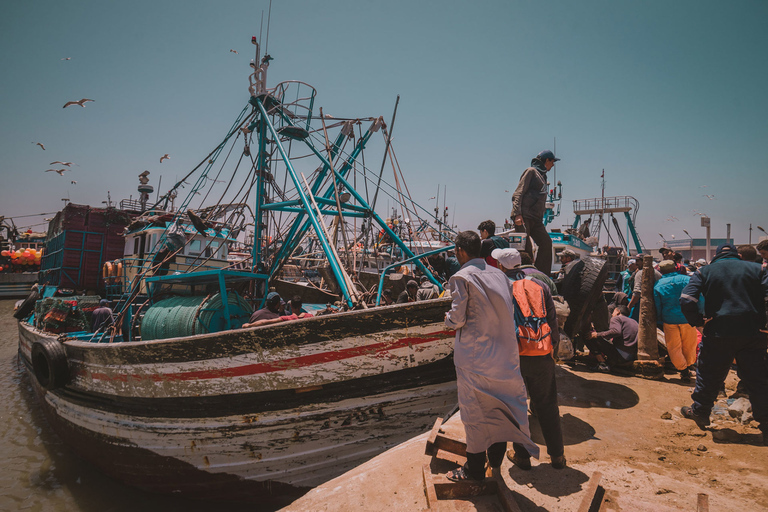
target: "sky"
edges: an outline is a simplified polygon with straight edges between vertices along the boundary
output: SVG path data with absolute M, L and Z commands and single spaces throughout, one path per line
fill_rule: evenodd
M 572 201 L 600 197 L 603 169 L 606 196 L 632 196 L 640 203 L 635 223 L 646 248 L 659 247 L 666 240 L 704 237 L 700 214 L 711 217 L 712 237 L 725 237 L 727 222 L 737 243 L 747 243 L 751 222 L 753 244 L 768 230 L 768 166 L 762 158 L 768 139 L 768 3 L 762 0 L 592 1 L 456 1 L 273 0 L 267 50 L 273 59 L 268 72 L 268 87 L 284 80 L 303 80 L 318 89 L 316 105 L 338 117 L 382 116 L 390 124 L 396 97 L 400 96 L 392 144 L 414 200 L 429 209 L 439 186 L 458 229 L 474 229 L 486 218 L 500 224 L 509 216 L 511 192 L 533 156 L 543 149 L 557 149 L 556 179 L 563 184 L 561 214 L 551 225 L 558 228 L 573 223 Z M 64 197 L 75 203 L 102 206 L 102 201 L 136 197 L 137 174 L 149 169 L 151 184 L 163 191 L 198 164 L 221 140 L 247 101 L 253 35 L 266 41 L 269 0 L 93 1 L 5 0 L 0 21 L 0 215 L 16 218 L 18 227 L 43 222 L 43 217 L 20 216 L 59 211 Z M 367 164 L 377 171 L 384 153 L 381 140 L 368 148 Z M 75 162 L 64 176 L 44 171 L 56 160 Z M 62 105 L 81 98 L 94 99 L 84 107 Z

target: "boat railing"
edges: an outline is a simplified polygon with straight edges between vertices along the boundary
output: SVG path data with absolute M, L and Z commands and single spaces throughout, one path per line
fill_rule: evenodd
M 632 212 L 633 218 L 639 208 L 639 202 L 633 196 L 614 196 L 612 197 L 607 197 L 573 200 L 573 206 L 574 214 L 579 215 L 589 215 L 599 213 Z
M 389 265 L 381 272 L 378 288 L 376 302 L 376 306 L 380 306 L 381 297 L 383 289 L 384 281 L 386 274 L 395 267 L 403 265 L 422 258 L 426 258 L 455 248 L 455 244 L 453 244 L 408 258 Z

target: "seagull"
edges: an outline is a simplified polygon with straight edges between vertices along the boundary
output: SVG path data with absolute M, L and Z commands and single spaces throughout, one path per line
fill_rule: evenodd
M 237 51 L 233 49 L 228 50 L 233 53 L 238 54 L 238 51 Z
M 45 150 L 45 146 L 41 143 L 40 142 L 34 143 L 33 141 L 33 144 L 35 144 L 41 147 L 43 149 L 41 150 Z
M 66 61 L 71 60 L 71 57 L 68 57 L 60 59 L 62 61 Z
M 166 159 L 170 159 L 169 155 L 167 154 L 163 154 L 165 155 L 160 158 L 160 163 L 161 163 Z
M 674 216 L 671 216 L 666 219 L 666 221 L 670 222 L 669 221 L 675 222 L 673 221 L 679 221 L 679 219 L 678 218 Z
M 62 176 L 63 176 L 63 173 L 67 171 L 69 171 L 71 170 L 67 168 L 64 168 L 60 169 L 49 169 L 44 172 L 55 172 Z
M 74 162 L 65 162 L 59 161 L 55 161 L 53 162 L 52 162 L 48 165 L 53 165 L 60 164 L 69 167 L 74 164 L 72 163 Z
M 703 195 L 703 197 L 705 197 L 709 199 L 710 200 L 716 199 L 714 195 Z
M 95 100 L 84 98 L 78 101 L 69 101 L 62 107 L 65 108 L 72 105 L 78 105 L 82 107 L 85 107 L 84 103 L 89 102 L 94 102 Z
M 429 200 L 432 200 L 437 198 L 433 196 L 434 197 L 430 197 Z
M 226 181 L 222 180 L 217 180 L 213 178 L 206 176 L 206 179 L 214 182 L 215 183 L 223 183 Z
M 77 183 L 78 182 L 73 180 L 72 179 L 71 184 L 76 185 Z
M 698 187 L 700 188 L 706 188 L 709 186 L 705 185 L 701 185 L 701 186 Z

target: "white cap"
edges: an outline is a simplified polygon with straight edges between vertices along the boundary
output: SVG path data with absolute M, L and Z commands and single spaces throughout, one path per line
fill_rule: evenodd
M 706 265 L 706 260 L 702 258 L 696 261 L 696 264 L 705 265 Z
M 627 264 L 628 266 L 633 264 L 637 264 L 636 260 L 634 259 L 630 259 Z
M 491 256 L 499 262 L 504 268 L 512 269 L 521 264 L 521 257 L 518 250 L 511 248 L 496 248 L 491 252 Z

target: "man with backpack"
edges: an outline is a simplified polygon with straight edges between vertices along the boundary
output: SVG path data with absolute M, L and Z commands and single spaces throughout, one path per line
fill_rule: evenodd
M 513 283 L 513 301 L 515 306 L 514 317 L 520 357 L 520 369 L 530 397 L 530 407 L 539 422 L 553 469 L 563 469 L 566 465 L 557 395 L 553 352 L 559 338 L 559 333 L 555 307 L 549 287 L 533 275 L 528 277 L 519 267 L 521 263 L 520 253 L 514 248 L 493 250 L 493 257 L 499 262 L 499 267 Z M 531 469 L 530 455 L 524 446 L 513 442 L 513 450 L 508 451 L 507 456 L 513 464 L 524 470 Z

